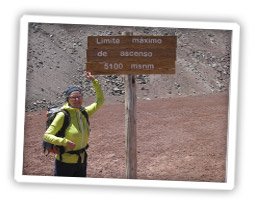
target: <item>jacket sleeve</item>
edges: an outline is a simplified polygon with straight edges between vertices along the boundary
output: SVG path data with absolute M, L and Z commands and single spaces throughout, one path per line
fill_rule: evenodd
M 55 136 L 58 131 L 60 130 L 63 125 L 64 121 L 64 114 L 63 112 L 59 112 L 56 116 L 51 124 L 43 136 L 43 140 L 49 143 L 56 145 L 66 146 L 68 140 L 67 139 Z
M 94 80 L 93 81 L 93 86 L 96 93 L 96 102 L 95 102 L 90 105 L 86 107 L 85 108 L 89 116 L 91 116 L 103 105 L 104 101 L 104 95 L 100 84 L 98 80 L 96 79 Z

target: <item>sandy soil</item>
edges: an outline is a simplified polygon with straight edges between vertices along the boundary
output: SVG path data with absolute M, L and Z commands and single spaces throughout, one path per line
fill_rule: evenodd
M 226 158 L 228 103 L 228 93 L 220 93 L 203 96 L 184 97 L 168 99 L 142 100 L 137 100 L 137 154 L 138 166 L 137 173 L 138 179 L 166 180 L 187 181 L 225 182 L 226 166 Z M 99 178 L 126 178 L 125 173 L 125 149 L 124 104 L 121 103 L 105 104 L 91 119 L 91 131 L 88 165 L 88 177 Z M 33 112 L 26 112 L 24 162 L 23 173 L 26 175 L 53 175 L 53 155 L 45 156 L 42 151 L 42 135 L 45 130 L 45 125 L 44 121 L 46 120 L 45 110 L 41 111 Z

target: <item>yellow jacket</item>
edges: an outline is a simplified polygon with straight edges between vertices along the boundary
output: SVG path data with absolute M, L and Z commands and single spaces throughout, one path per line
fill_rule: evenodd
M 78 108 L 73 108 L 68 105 L 68 103 L 65 103 L 62 108 L 68 111 L 70 115 L 70 122 L 68 127 L 66 130 L 64 138 L 58 137 L 54 135 L 60 130 L 63 125 L 64 121 L 64 112 L 59 112 L 43 136 L 43 140 L 52 144 L 56 145 L 65 146 L 65 151 L 70 151 L 67 146 L 67 142 L 70 140 L 76 144 L 75 148 L 72 150 L 78 150 L 83 148 L 88 145 L 89 135 L 90 131 L 86 119 Z M 85 108 L 85 109 L 88 114 L 89 118 L 101 107 L 104 102 L 104 95 L 98 80 L 94 79 L 93 82 L 93 86 L 95 90 L 96 94 L 96 102 L 93 103 Z M 77 163 L 78 159 L 78 155 L 74 154 L 64 153 L 62 156 L 62 162 L 69 163 Z M 56 159 L 60 161 L 60 155 L 56 153 Z M 84 153 L 81 153 L 81 157 L 84 158 Z

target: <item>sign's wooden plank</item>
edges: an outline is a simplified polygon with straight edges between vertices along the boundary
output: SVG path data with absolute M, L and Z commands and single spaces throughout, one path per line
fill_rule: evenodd
M 159 70 L 135 70 L 137 71 L 131 70 L 127 70 L 120 72 L 117 70 L 106 71 L 104 70 L 93 70 L 93 72 L 91 72 L 95 75 L 136 75 L 153 74 L 175 74 L 175 69 L 168 70 L 166 69 L 162 70 L 158 69 Z
M 173 61 L 177 60 L 176 59 L 176 50 L 174 51 L 167 49 L 135 49 L 129 48 L 131 49 L 95 49 L 87 50 L 87 62 L 98 62 L 107 60 L 111 60 L 116 61 L 114 60 L 131 61 L 135 61 L 139 62 L 141 60 L 150 60 L 148 61 L 157 60 L 164 60 L 168 58 L 169 59 Z
M 139 63 L 135 62 L 127 62 L 115 61 L 95 62 L 88 62 L 86 65 L 86 70 L 92 72 L 93 74 L 104 75 L 114 74 L 118 75 L 123 74 L 133 74 L 137 75 L 142 74 L 174 74 L 175 72 L 175 61 L 171 61 L 167 60 L 159 61 L 155 60 L 150 63 L 147 61 Z
M 177 45 L 177 37 L 175 36 L 88 36 L 88 49 L 100 48 L 101 49 L 128 48 L 138 49 L 142 48 L 161 49 L 165 48 L 176 49 Z

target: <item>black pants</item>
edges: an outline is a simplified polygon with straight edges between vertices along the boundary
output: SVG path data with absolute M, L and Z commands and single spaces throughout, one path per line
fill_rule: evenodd
M 84 163 L 77 163 L 73 164 L 61 162 L 62 161 L 55 160 L 55 165 L 54 176 L 58 176 L 73 177 L 86 177 L 87 173 L 87 162 L 85 159 Z

